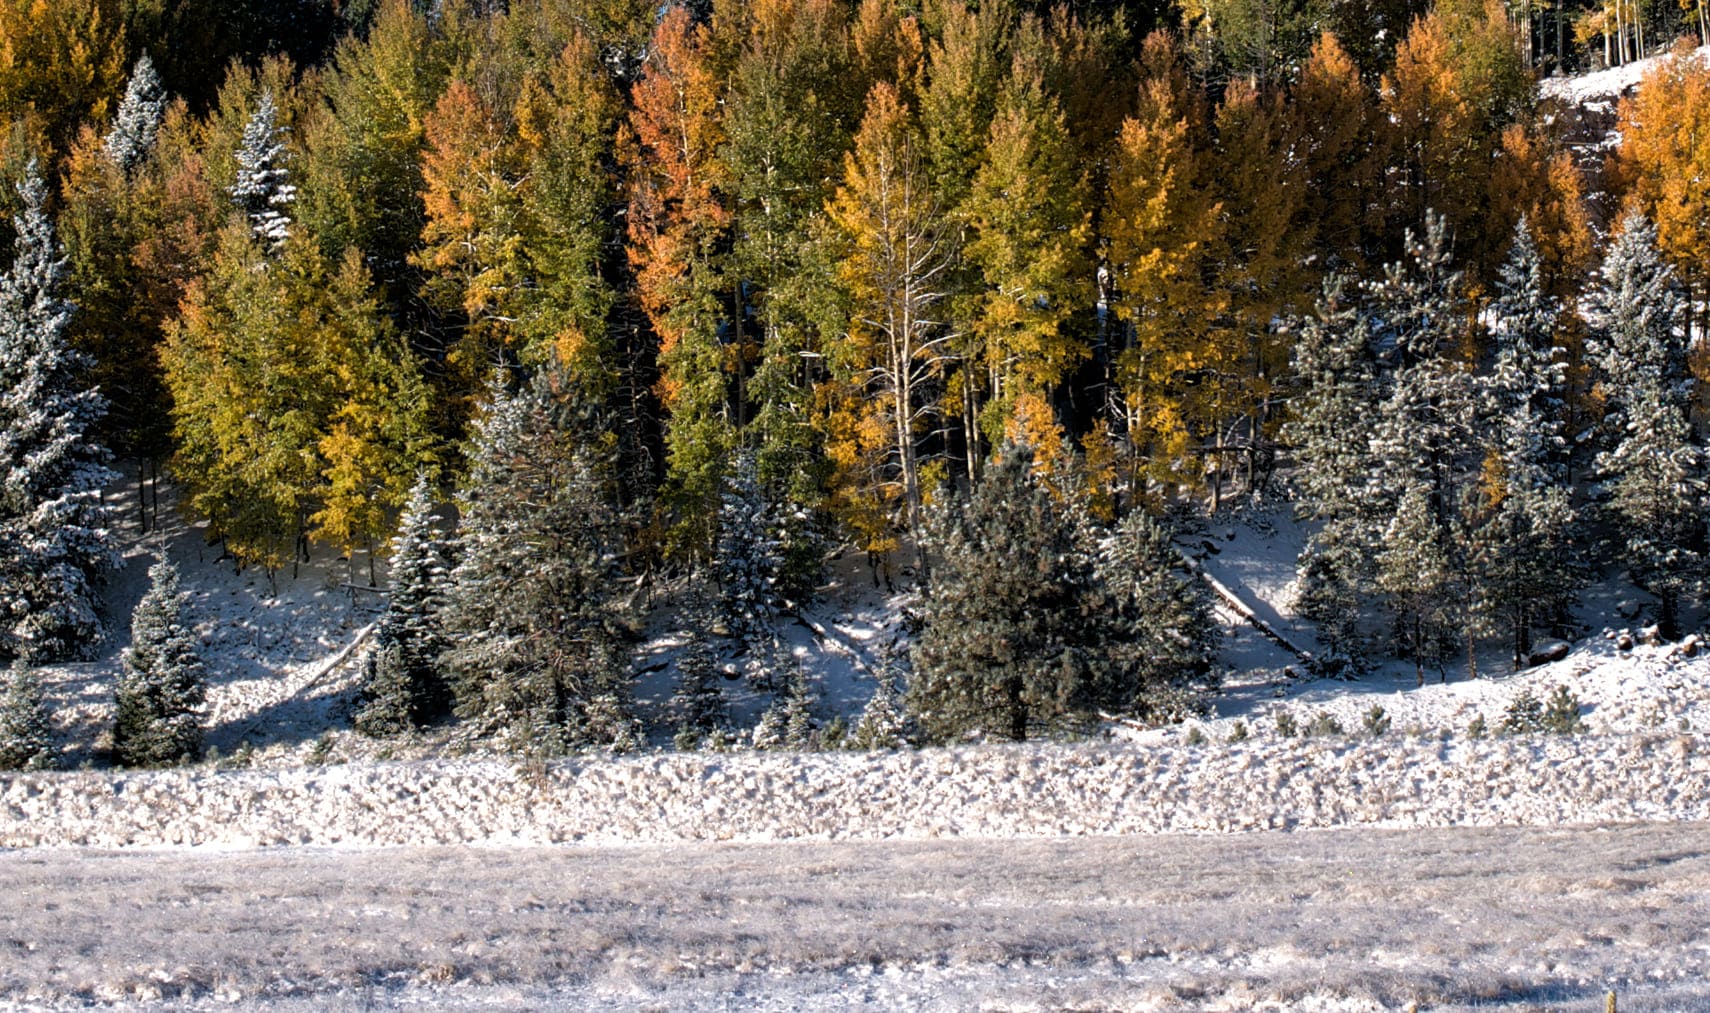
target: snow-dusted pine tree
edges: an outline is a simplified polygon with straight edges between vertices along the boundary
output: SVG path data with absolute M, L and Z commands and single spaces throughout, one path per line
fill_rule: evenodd
M 1572 541 L 1575 516 L 1566 482 L 1566 442 L 1562 435 L 1566 380 L 1564 350 L 1555 343 L 1561 307 L 1543 291 L 1541 258 L 1524 219 L 1517 226 L 1509 256 L 1500 273 L 1497 293 L 1489 314 L 1497 352 L 1491 372 L 1482 382 L 1484 462 L 1472 513 L 1471 539 L 1476 592 L 1474 606 L 1509 627 L 1516 668 L 1526 663 L 1536 625 L 1567 608 L 1580 578 Z
M 287 238 L 291 220 L 284 210 L 295 201 L 296 189 L 290 182 L 289 171 L 286 165 L 289 155 L 283 141 L 284 128 L 280 125 L 272 91 L 263 90 L 256 109 L 246 124 L 241 143 L 235 155 L 238 168 L 234 183 L 229 190 L 233 202 L 247 216 L 254 234 L 263 247 L 274 253 L 282 248 Z
M 115 119 L 104 140 L 105 153 L 121 171 L 128 175 L 145 160 L 153 149 L 167 106 L 167 96 L 149 55 L 145 52 L 137 60 Z
M 905 719 L 895 670 L 889 666 L 879 669 L 875 690 L 862 712 L 850 737 L 850 744 L 855 748 L 865 750 L 890 750 L 900 748 L 905 742 Z
M 49 718 L 39 677 L 21 661 L 16 661 L 6 670 L 0 690 L 0 770 L 44 770 L 53 766 L 53 751 Z
M 59 296 L 67 271 L 46 205 L 47 189 L 33 161 L 18 191 L 23 205 L 13 224 L 16 231 L 14 263 L 0 281 L 0 477 L 0 547 L 0 658 L 21 657 L 34 661 L 88 652 L 99 637 L 96 585 L 106 572 L 120 564 L 106 528 L 107 512 L 100 500 L 101 488 L 118 477 L 106 465 L 109 455 L 88 434 L 105 409 L 104 399 L 79 381 L 86 362 L 68 343 L 68 327 L 74 308 Z
M 777 537 L 777 524 L 756 476 L 755 456 L 748 450 L 736 454 L 726 475 L 718 518 L 719 529 L 715 574 L 720 593 L 720 603 L 726 625 L 749 649 L 758 649 L 771 640 L 770 622 L 775 612 L 776 585 L 782 560 Z
M 452 680 L 458 712 L 486 733 L 500 734 L 519 752 L 550 754 L 624 732 L 629 683 L 620 644 L 628 632 L 614 591 L 621 532 L 601 467 L 589 448 L 596 444 L 573 419 L 570 401 L 554 391 L 550 368 L 544 367 L 514 393 L 495 379 L 485 411 L 475 423 L 455 566 L 441 618 L 451 647 L 441 659 Z
M 1121 520 L 1100 545 L 1098 585 L 1104 600 L 1092 603 L 1088 625 L 1096 630 L 1104 656 L 1089 666 L 1087 697 L 1101 709 L 1153 718 L 1180 718 L 1199 706 L 1194 686 L 1206 676 L 1219 638 L 1209 593 L 1203 584 L 1183 572 L 1184 562 L 1165 528 L 1143 510 L 1134 510 Z
M 1370 443 L 1367 500 L 1376 517 L 1383 518 L 1375 547 L 1375 582 L 1394 613 L 1402 645 L 1415 662 L 1417 679 L 1422 685 L 1426 661 L 1442 663 L 1445 649 L 1462 640 L 1470 650 L 1478 628 L 1467 607 L 1470 578 L 1465 512 L 1480 466 L 1476 419 L 1477 400 L 1470 373 L 1452 357 L 1469 319 L 1459 272 L 1453 271 L 1444 217 L 1428 212 L 1423 237 L 1408 232 L 1406 259 L 1387 268 L 1385 280 L 1371 293 L 1371 313 L 1383 324 L 1381 346 L 1394 367 L 1387 393 L 1378 407 Z
M 670 705 L 677 729 L 678 748 L 693 749 L 707 736 L 726 725 L 728 710 L 720 688 L 711 644 L 705 636 L 696 636 L 679 656 L 676 664 L 678 680 Z
M 1309 538 L 1297 562 L 1296 611 L 1318 625 L 1319 638 L 1331 656 L 1359 660 L 1363 654 L 1358 633 L 1359 605 L 1370 582 L 1373 538 L 1372 506 L 1366 493 L 1373 423 L 1380 398 L 1379 380 L 1368 318 L 1359 303 L 1353 284 L 1341 275 L 1327 278 L 1315 313 L 1295 323 L 1293 382 L 1298 391 L 1292 402 L 1293 416 L 1283 429 L 1284 440 L 1294 447 L 1300 513 L 1322 525 Z
M 133 613 L 131 644 L 123 656 L 123 666 L 116 688 L 116 719 L 113 742 L 114 762 L 124 766 L 168 766 L 200 756 L 202 741 L 201 713 L 206 694 L 206 668 L 199 654 L 196 635 L 184 616 L 185 596 L 179 589 L 178 569 L 164 557 L 150 569 L 151 586 Z
M 1691 383 L 1682 321 L 1686 305 L 1675 275 L 1658 252 L 1655 228 L 1638 213 L 1626 217 L 1592 294 L 1593 351 L 1600 385 L 1610 399 L 1613 445 L 1597 457 L 1596 468 L 1609 495 L 1608 506 L 1619 534 L 1622 560 L 1639 585 L 1658 599 L 1660 633 L 1667 639 L 1679 638 L 1681 598 L 1701 592 L 1705 582 L 1706 453 L 1694 443 L 1689 417 Z
M 442 716 L 450 702 L 450 692 L 439 670 L 439 656 L 446 646 L 439 615 L 449 578 L 450 565 L 446 547 L 434 524 L 433 484 L 425 473 L 418 475 L 401 517 L 390 569 L 391 588 L 386 607 L 375 631 L 374 647 L 365 664 L 363 690 L 353 724 L 365 734 L 380 736 L 399 734 Z

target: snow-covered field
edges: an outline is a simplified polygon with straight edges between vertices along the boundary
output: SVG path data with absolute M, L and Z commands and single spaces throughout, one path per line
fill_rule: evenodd
M 1602 1011 L 1604 990 L 1617 990 L 1622 1011 L 1705 1009 L 1709 1003 L 1710 859 L 1703 848 L 1704 824 L 1564 830 L 1430 830 L 862 844 L 812 843 L 680 847 L 110 852 L 43 850 L 0 853 L 0 895 L 8 913 L 0 940 L 0 1008 L 167 1006 L 174 1009 L 787 1010 L 1248 1010 L 1343 1013 L 1404 1009 Z

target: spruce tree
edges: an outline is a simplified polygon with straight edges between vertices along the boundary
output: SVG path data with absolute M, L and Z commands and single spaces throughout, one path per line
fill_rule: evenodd
M 879 671 L 874 693 L 865 706 L 851 735 L 851 743 L 856 748 L 866 750 L 891 750 L 899 748 L 904 744 L 905 720 L 895 671 L 888 666 Z
M 271 90 L 263 90 L 256 107 L 245 127 L 241 143 L 235 154 L 237 172 L 229 193 L 234 203 L 246 215 L 256 240 L 272 253 L 284 246 L 292 222 L 285 209 L 295 201 L 296 189 L 290 182 L 290 175 L 286 165 L 289 155 L 282 138 L 284 130 L 278 122 L 278 113 Z
M 450 568 L 445 545 L 437 536 L 433 515 L 432 484 L 425 472 L 418 476 L 402 515 L 390 569 L 390 588 L 386 609 L 376 627 L 374 648 L 366 662 L 362 695 L 354 722 L 359 731 L 378 736 L 398 734 L 440 717 L 449 704 L 449 691 L 439 671 L 439 656 L 447 646 L 439 621 Z
M 1499 617 L 1510 629 L 1515 667 L 1525 664 L 1536 625 L 1567 608 L 1577 582 L 1578 569 L 1571 538 L 1575 517 L 1566 481 L 1566 442 L 1562 435 L 1566 379 L 1563 349 L 1555 345 L 1560 306 L 1544 292 L 1541 257 L 1523 218 L 1516 230 L 1509 258 L 1502 268 L 1489 316 L 1498 350 L 1493 368 L 1482 384 L 1484 461 L 1471 537 L 1478 589 L 1474 606 Z
M 1331 657 L 1359 659 L 1361 652 L 1358 634 L 1359 604 L 1371 579 L 1372 510 L 1365 486 L 1371 466 L 1371 430 L 1381 392 L 1369 321 L 1352 282 L 1339 274 L 1328 277 L 1315 314 L 1297 322 L 1292 378 L 1296 388 L 1291 421 L 1283 429 L 1284 439 L 1295 448 L 1300 513 L 1322 525 L 1310 536 L 1297 562 L 1296 611 L 1317 624 L 1320 640 Z
M 44 770 L 52 767 L 54 757 L 48 711 L 44 699 L 39 676 L 19 659 L 11 665 L 0 688 L 0 770 Z
M 104 139 L 105 152 L 124 175 L 130 175 L 152 152 L 166 110 L 167 96 L 149 55 L 145 52 L 137 60 L 114 121 Z
M 745 451 L 737 454 L 724 480 L 724 490 L 718 517 L 719 530 L 715 565 L 721 605 L 727 627 L 750 650 L 763 647 L 773 639 L 769 624 L 775 612 L 776 587 L 782 562 L 777 535 L 777 521 L 758 482 L 754 454 Z
M 1689 418 L 1691 387 L 1682 322 L 1686 306 L 1673 272 L 1658 253 L 1655 229 L 1636 213 L 1625 220 L 1592 295 L 1598 380 L 1610 401 L 1611 446 L 1596 459 L 1622 546 L 1622 559 L 1636 583 L 1658 599 L 1660 631 L 1666 640 L 1679 637 L 1681 597 L 1698 593 L 1704 585 L 1706 454 L 1694 443 Z
M 132 616 L 131 646 L 124 654 L 116 692 L 116 720 L 113 743 L 114 761 L 123 766 L 167 766 L 200 756 L 202 742 L 201 709 L 205 701 L 207 672 L 199 653 L 196 635 L 184 616 L 185 596 L 179 589 L 178 569 L 164 556 L 150 570 L 151 585 Z
M 100 634 L 96 586 L 106 571 L 120 564 L 106 529 L 107 514 L 100 497 L 102 487 L 117 477 L 106 465 L 108 454 L 88 433 L 105 411 L 105 400 L 79 380 L 87 361 L 68 344 L 68 329 L 74 308 L 59 295 L 67 272 L 46 206 L 47 189 L 33 161 L 18 191 L 24 207 L 15 220 L 14 262 L 0 281 L 0 476 L 0 544 L 8 549 L 0 564 L 0 658 L 22 657 L 32 661 L 89 653 Z
M 727 706 L 721 692 L 711 644 L 704 636 L 696 636 L 677 659 L 678 680 L 671 702 L 671 710 L 677 729 L 676 740 L 679 748 L 693 749 L 707 736 L 725 726 L 728 716 Z
M 552 370 L 545 367 L 513 393 L 495 380 L 486 410 L 476 423 L 451 586 L 442 614 L 450 647 L 441 660 L 451 676 L 459 714 L 487 733 L 501 735 L 516 751 L 550 754 L 628 731 L 622 719 L 629 691 L 620 645 L 626 631 L 614 590 L 620 530 L 598 457 L 584 439 L 588 423 L 573 416 L 574 393 L 554 391 Z
M 1171 541 L 1169 531 L 1141 509 L 1128 514 L 1102 542 L 1098 558 L 1098 586 L 1103 599 L 1091 602 L 1087 621 L 1103 646 L 1103 655 L 1089 665 L 1090 680 L 1084 696 L 1099 708 L 1156 719 L 1181 718 L 1199 706 L 1192 687 L 1208 673 L 1219 635 L 1208 590 L 1181 570 L 1185 563 Z
M 1372 291 L 1372 311 L 1384 324 L 1383 340 L 1394 369 L 1371 432 L 1368 500 L 1382 521 L 1375 547 L 1376 587 L 1386 595 L 1404 648 L 1415 661 L 1417 679 L 1422 685 L 1426 661 L 1442 663 L 1444 649 L 1459 637 L 1465 640 L 1470 660 L 1477 622 L 1465 605 L 1469 595 L 1470 571 L 1466 539 L 1468 499 L 1477 477 L 1478 459 L 1475 394 L 1469 373 L 1452 356 L 1468 318 L 1459 273 L 1451 268 L 1445 219 L 1428 213 L 1424 235 L 1408 234 L 1408 259 L 1386 268 L 1385 279 Z

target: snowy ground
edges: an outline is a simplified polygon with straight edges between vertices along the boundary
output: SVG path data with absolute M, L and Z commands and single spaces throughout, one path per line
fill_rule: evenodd
M 1664 827 L 1609 826 L 1568 830 L 1352 831 L 1198 837 L 674 847 L 114 852 L 47 850 L 1 853 L 0 1008 L 108 1007 L 317 1011 L 326 1009 L 883 1010 L 1247 1010 L 1343 1013 L 1388 1010 L 1602 1011 L 1605 990 L 1615 989 L 1625 1012 L 1708 1008 L 1710 865 L 1701 824 Z

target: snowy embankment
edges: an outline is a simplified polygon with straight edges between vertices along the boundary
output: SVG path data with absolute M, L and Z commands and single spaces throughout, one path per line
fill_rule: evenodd
M 0 779 L 0 846 L 532 844 L 1009 837 L 1379 826 L 1551 825 L 1611 821 L 1710 820 L 1710 757 L 1688 735 L 1635 735 L 1467 740 L 1317 738 L 1187 746 L 1084 745 L 969 748 L 889 754 L 656 754 L 620 760 L 569 761 L 531 770 L 493 761 L 422 761 L 273 770 L 15 775 Z

